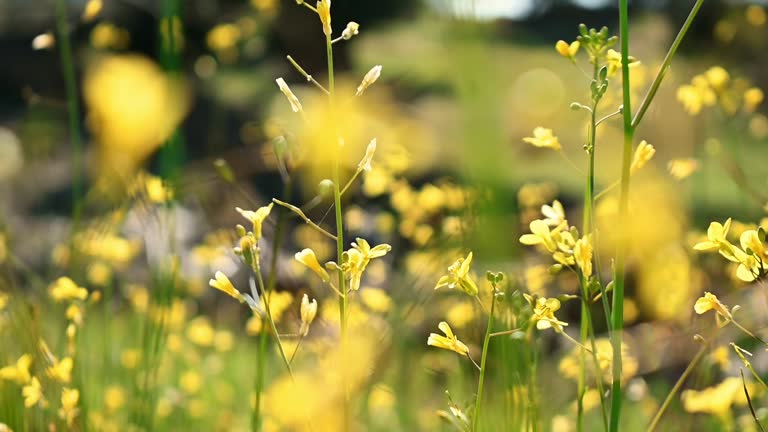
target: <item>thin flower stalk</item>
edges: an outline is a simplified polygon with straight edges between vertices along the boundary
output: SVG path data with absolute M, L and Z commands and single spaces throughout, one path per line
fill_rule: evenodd
M 635 129 L 639 126 L 645 112 L 653 99 L 676 52 L 697 14 L 704 0 L 697 0 L 670 48 L 653 82 L 634 119 L 632 118 L 629 72 L 629 53 L 628 0 L 619 0 L 619 18 L 620 24 L 623 118 L 624 137 L 619 214 L 619 220 L 628 220 L 628 201 L 632 147 Z M 610 432 L 619 431 L 619 422 L 622 402 L 621 385 L 622 365 L 621 356 L 622 332 L 624 323 L 623 310 L 626 258 L 628 247 L 628 236 L 626 232 L 621 233 L 617 250 L 611 321 L 611 336 L 614 356 Z
M 491 338 L 496 300 L 496 287 L 494 283 L 493 289 L 491 305 L 488 320 L 483 346 L 480 367 L 480 374 L 478 384 L 475 408 L 473 416 L 473 431 L 479 431 L 478 427 L 483 394 L 485 374 L 487 369 L 486 364 L 488 354 L 489 344 Z

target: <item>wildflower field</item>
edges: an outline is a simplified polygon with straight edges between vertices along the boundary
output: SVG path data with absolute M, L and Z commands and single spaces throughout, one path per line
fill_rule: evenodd
M 554 431 L 764 431 L 768 424 L 768 104 L 763 103 L 768 81 L 768 4 L 763 1 L 689 0 L 660 1 L 596 0 L 311 0 L 0 0 L 0 323 L 0 432 L 47 431 Z

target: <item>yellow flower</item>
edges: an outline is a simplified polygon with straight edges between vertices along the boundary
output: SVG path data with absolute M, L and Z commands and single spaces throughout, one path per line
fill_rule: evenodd
M 676 95 L 677 99 L 683 104 L 686 111 L 690 114 L 695 116 L 700 113 L 702 108 L 712 106 L 716 103 L 716 94 L 710 86 L 708 81 L 704 76 L 698 75 L 693 77 L 690 85 L 684 85 L 678 88 Z
M 24 404 L 26 408 L 30 408 L 40 403 L 44 403 L 41 385 L 37 377 L 32 377 L 30 383 L 22 388 L 22 395 L 24 398 Z
M 559 320 L 555 317 L 554 313 L 560 309 L 561 305 L 559 300 L 555 298 L 549 298 L 540 297 L 534 300 L 534 298 L 528 294 L 524 294 L 524 296 L 533 309 L 533 314 L 531 319 L 536 325 L 537 329 L 542 330 L 551 328 L 559 333 L 563 331 L 563 327 L 568 325 L 567 323 Z
M 223 292 L 238 300 L 240 303 L 244 303 L 246 301 L 244 297 L 233 285 L 226 275 L 220 271 L 215 272 L 215 279 L 210 279 L 209 284 L 210 286 Z
M 698 170 L 699 164 L 696 159 L 689 158 L 687 159 L 676 159 L 669 161 L 668 165 L 668 169 L 671 175 L 678 180 L 682 180 L 688 177 Z
M 622 58 L 621 53 L 616 51 L 610 48 L 606 53 L 606 59 L 607 73 L 609 77 L 614 75 L 617 71 L 621 69 L 622 61 L 621 63 Z M 628 56 L 628 66 L 632 67 L 636 66 L 640 64 L 639 60 L 632 56 Z
M 125 404 L 126 398 L 124 389 L 118 385 L 112 385 L 107 387 L 104 394 L 104 404 L 107 411 L 111 413 L 115 412 L 121 408 Z
M 430 333 L 427 343 L 429 346 L 433 346 L 444 349 L 453 351 L 461 355 L 468 355 L 469 348 L 455 336 L 447 322 L 443 321 L 439 323 L 438 328 L 446 335 L 444 336 L 434 333 Z
M 564 209 L 562 204 L 556 199 L 551 205 L 542 205 L 541 210 L 542 214 L 546 217 L 543 220 L 547 225 L 552 226 L 557 226 L 561 224 L 566 221 Z
M 759 105 L 763 102 L 764 98 L 764 93 L 761 89 L 756 87 L 752 87 L 744 92 L 743 98 L 744 108 L 745 112 L 751 113 L 755 111 Z
M 330 277 L 326 270 L 320 265 L 314 252 L 312 249 L 307 248 L 295 254 L 295 259 L 300 262 L 306 266 L 320 277 L 323 282 L 328 282 L 330 279 Z
M 29 371 L 32 361 L 32 357 L 28 354 L 24 354 L 17 360 L 15 365 L 0 368 L 0 379 L 7 380 L 12 380 L 16 382 L 20 385 L 26 384 L 32 379 Z
M 52 379 L 57 381 L 61 383 L 69 383 L 71 380 L 71 374 L 73 367 L 73 360 L 71 357 L 67 357 L 59 361 L 53 357 L 52 361 L 52 365 L 46 369 L 46 374 Z
M 630 169 L 630 173 L 633 174 L 637 171 L 645 166 L 653 157 L 655 153 L 655 148 L 644 140 L 642 140 L 634 151 L 632 163 Z
M 719 66 L 715 66 L 710 68 L 704 73 L 705 77 L 712 88 L 718 91 L 722 91 L 728 83 L 730 79 L 729 73 L 723 68 Z
M 714 310 L 719 316 L 728 320 L 732 319 L 731 313 L 725 305 L 721 303 L 717 297 L 709 292 L 705 292 L 705 295 L 697 300 L 694 306 L 695 312 L 700 315 L 710 310 Z
M 731 406 L 735 403 L 742 405 L 746 405 L 742 380 L 736 377 L 728 377 L 721 384 L 698 391 L 696 390 L 686 390 L 681 395 L 684 409 L 688 412 L 695 413 L 697 412 L 713 414 L 721 418 L 729 418 Z M 754 393 L 754 389 L 750 389 L 750 393 Z M 747 388 L 751 387 L 748 383 Z
M 244 210 L 236 206 L 236 211 L 252 223 L 253 227 L 253 232 L 256 242 L 262 237 L 262 227 L 263 223 L 269 215 L 275 203 L 270 203 L 269 205 L 261 207 L 255 211 Z
M 473 253 L 470 251 L 466 258 L 458 258 L 448 269 L 449 274 L 441 277 L 434 288 L 437 289 L 446 286 L 451 289 L 455 288 L 457 286 L 468 295 L 475 296 L 478 294 L 478 288 L 476 284 L 469 274 L 471 262 L 473 258 Z
M 368 287 L 370 288 L 365 288 L 360 291 L 360 296 L 361 300 L 367 307 L 373 311 L 381 313 L 386 313 L 391 309 L 393 302 L 389 295 L 382 289 Z
M 309 328 L 315 317 L 317 313 L 317 309 L 318 305 L 316 300 L 314 299 L 310 302 L 306 293 L 302 299 L 300 311 L 301 321 L 301 326 L 299 332 L 300 336 L 305 336 L 308 334 Z
M 557 240 L 555 237 L 563 227 L 563 225 L 558 226 L 554 230 L 550 230 L 550 228 L 544 220 L 535 220 L 529 223 L 529 227 L 532 233 L 522 235 L 519 240 L 522 244 L 529 245 L 534 245 L 541 244 L 551 253 L 557 252 Z
M 65 420 L 68 426 L 72 427 L 73 423 L 79 412 L 77 405 L 79 401 L 79 391 L 76 389 L 70 389 L 66 387 L 62 389 L 61 400 L 61 406 L 59 410 L 59 417 Z
M 576 241 L 573 253 L 575 261 L 581 270 L 584 277 L 588 279 L 592 274 L 592 262 L 593 248 L 588 235 Z
M 536 147 L 545 148 L 549 148 L 558 151 L 562 148 L 557 137 L 553 135 L 553 130 L 541 127 L 536 127 L 533 131 L 533 137 L 527 137 L 523 138 L 523 141 Z
M 360 286 L 362 275 L 371 259 L 382 257 L 391 250 L 391 246 L 387 244 L 381 244 L 371 248 L 368 242 L 361 238 L 356 238 L 356 242 L 352 243 L 353 248 L 346 252 L 347 259 L 342 268 L 350 279 L 350 290 L 357 291 Z
M 282 77 L 276 79 L 276 82 L 281 92 L 285 95 L 289 102 L 294 113 L 295 112 L 299 112 L 303 110 L 303 108 L 299 100 L 286 83 Z
M 580 43 L 578 40 L 573 42 L 570 44 L 563 40 L 559 40 L 555 46 L 556 51 L 562 56 L 568 58 L 574 58 L 580 47 Z
M 102 9 L 103 4 L 101 0 L 89 0 L 84 9 L 81 18 L 82 21 L 87 23 L 95 19 Z
M 364 77 L 360 85 L 357 87 L 356 96 L 361 96 L 366 89 L 377 81 L 381 74 L 382 69 L 382 65 L 376 65 L 369 70 Z
M 695 250 L 704 251 L 709 251 L 716 250 L 723 256 L 730 261 L 740 263 L 746 260 L 746 254 L 731 244 L 726 237 L 730 228 L 732 218 L 728 218 L 724 224 L 717 222 L 712 222 L 709 227 L 707 232 L 708 240 L 704 242 L 697 243 L 694 247 Z
M 768 262 L 768 253 L 756 230 L 745 230 L 740 237 L 741 250 L 735 248 L 736 254 L 740 259 L 739 265 L 737 269 L 737 277 L 743 281 L 750 282 L 760 277 L 763 273 Z M 746 252 L 751 250 L 751 254 Z
M 49 286 L 49 292 L 52 299 L 58 303 L 58 302 L 74 300 L 85 300 L 89 294 L 85 288 L 79 287 L 69 277 L 61 277 Z
M 330 36 L 332 34 L 331 21 L 331 0 L 321 0 L 316 3 L 316 8 L 320 19 L 323 26 L 323 31 L 326 36 Z

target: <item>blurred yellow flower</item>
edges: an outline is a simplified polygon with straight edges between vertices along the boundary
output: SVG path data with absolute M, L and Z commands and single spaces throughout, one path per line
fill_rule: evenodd
M 714 66 L 705 71 L 704 75 L 711 87 L 717 91 L 722 91 L 728 83 L 730 79 L 730 75 L 725 69 L 720 66 Z
M 60 418 L 65 420 L 68 427 L 72 427 L 75 419 L 79 413 L 79 409 L 77 407 L 79 400 L 79 390 L 64 387 L 62 390 L 61 399 L 61 406 L 58 413 Z
M 382 313 L 387 313 L 392 307 L 393 303 L 392 299 L 385 290 L 377 288 L 365 288 L 359 291 L 361 300 L 371 311 Z
M 574 260 L 579 267 L 584 277 L 587 279 L 592 275 L 592 260 L 593 250 L 589 235 L 587 235 L 577 241 L 573 250 Z
M 217 25 L 208 32 L 206 36 L 206 43 L 210 49 L 220 54 L 229 50 L 233 49 L 240 40 L 242 35 L 240 29 L 237 25 L 230 23 L 226 23 Z
M 617 71 L 621 69 L 622 61 L 622 57 L 621 53 L 616 51 L 612 49 L 608 49 L 606 53 L 606 59 L 607 73 L 609 77 L 614 75 Z M 628 56 L 628 67 L 634 67 L 640 64 L 639 60 L 632 56 Z
M 694 116 L 699 114 L 703 107 L 708 107 L 713 106 L 716 102 L 716 94 L 710 86 L 708 80 L 701 75 L 693 76 L 691 84 L 681 85 L 676 92 L 676 97 L 683 105 L 685 109 L 689 114 Z
M 94 20 L 102 10 L 103 4 L 102 0 L 88 0 L 81 16 L 81 20 L 86 23 Z
M 65 357 L 60 361 L 54 357 L 52 360 L 52 365 L 45 369 L 47 376 L 54 380 L 65 384 L 71 381 L 72 372 L 74 364 L 72 357 Z
M 691 158 L 685 159 L 674 159 L 669 161 L 668 166 L 669 173 L 677 180 L 682 180 L 688 177 L 698 170 L 699 166 L 698 160 Z
M 430 333 L 427 343 L 428 345 L 452 351 L 464 356 L 468 355 L 469 348 L 455 336 L 447 322 L 443 321 L 438 324 L 438 328 L 446 335 L 444 336 L 434 333 Z
M 630 173 L 634 174 L 637 171 L 645 166 L 647 162 L 651 160 L 655 154 L 655 148 L 644 140 L 642 140 L 638 145 L 633 155 L 633 158 L 630 169 Z
M 208 318 L 204 316 L 199 316 L 189 321 L 187 326 L 186 335 L 189 340 L 198 346 L 209 347 L 213 345 L 215 334 L 215 332 Z
M 764 93 L 761 89 L 756 87 L 752 87 L 745 91 L 743 95 L 744 106 L 744 110 L 749 113 L 754 112 L 757 108 L 764 100 Z
M 553 135 L 553 130 L 541 127 L 536 127 L 533 131 L 533 137 L 527 137 L 523 138 L 523 141 L 536 147 L 545 148 L 550 148 L 556 151 L 561 150 L 561 146 L 557 137 Z
M 49 286 L 49 292 L 52 299 L 58 303 L 63 301 L 84 300 L 88 297 L 88 291 L 84 288 L 80 287 L 68 277 L 61 277 Z
M 90 41 L 91 45 L 98 49 L 111 49 L 120 50 L 128 48 L 130 41 L 130 33 L 125 29 L 121 28 L 110 22 L 100 22 L 93 27 L 90 34 Z
M 115 412 L 121 408 L 125 404 L 126 398 L 124 389 L 118 385 L 110 385 L 105 389 L 104 398 L 104 403 L 105 407 L 108 412 Z
M 187 112 L 189 99 L 180 82 L 172 80 L 157 65 L 147 58 L 135 55 L 107 55 L 91 63 L 85 73 L 83 88 L 85 102 L 88 109 L 88 124 L 98 143 L 98 169 L 100 174 L 126 176 L 132 172 L 173 133 Z
M 16 361 L 15 365 L 0 368 L 0 379 L 15 381 L 17 384 L 22 385 L 27 384 L 31 379 L 30 371 L 29 370 L 32 363 L 32 356 L 28 354 L 24 354 Z
M 446 286 L 450 289 L 452 289 L 458 286 L 462 291 L 471 296 L 477 296 L 479 290 L 475 282 L 469 273 L 470 271 L 470 267 L 473 257 L 473 253 L 469 252 L 466 258 L 458 258 L 448 269 L 449 274 L 441 277 L 434 288 L 437 289 Z
M 728 377 L 718 385 L 701 390 L 687 390 L 681 393 L 681 397 L 683 404 L 685 410 L 692 413 L 707 413 L 715 415 L 721 418 L 729 418 L 731 406 L 737 404 L 742 406 L 746 405 L 742 380 L 736 377 Z M 747 383 L 747 389 L 751 387 L 750 394 L 754 394 L 756 389 L 751 383 Z
M 24 405 L 26 408 L 30 408 L 38 404 L 38 403 L 45 404 L 42 391 L 41 385 L 37 377 L 33 377 L 28 385 L 23 386 L 22 391 L 22 395 L 24 399 Z

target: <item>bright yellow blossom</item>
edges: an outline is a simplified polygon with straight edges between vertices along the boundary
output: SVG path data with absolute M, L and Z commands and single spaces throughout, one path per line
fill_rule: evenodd
M 312 249 L 307 248 L 295 254 L 295 259 L 300 262 L 306 266 L 320 277 L 323 282 L 328 282 L 330 279 L 330 277 L 326 270 L 320 265 L 314 252 Z
M 704 296 L 699 298 L 694 305 L 694 309 L 697 314 L 703 314 L 710 310 L 714 310 L 717 314 L 718 319 L 723 318 L 726 322 L 732 319 L 731 313 L 725 305 L 721 303 L 717 297 L 709 292 L 705 292 Z
M 562 56 L 568 58 L 574 58 L 578 51 L 580 47 L 580 43 L 578 40 L 573 42 L 569 44 L 563 40 L 559 40 L 555 46 L 556 51 Z
M 708 81 L 703 75 L 697 75 L 692 79 L 691 84 L 684 85 L 678 88 L 676 95 L 677 99 L 681 102 L 688 113 L 694 116 L 699 114 L 703 107 L 713 106 L 716 102 L 717 97 L 714 91 L 710 86 Z
M 715 415 L 721 418 L 729 418 L 731 406 L 735 404 L 746 405 L 746 400 L 744 396 L 744 385 L 741 378 L 733 377 L 728 377 L 721 384 L 698 391 L 696 390 L 686 390 L 681 395 L 684 409 L 689 412 L 694 413 L 707 413 Z M 749 390 L 753 394 L 755 389 Z M 747 384 L 748 388 L 753 386 Z
M 541 244 L 551 253 L 557 252 L 557 240 L 555 237 L 562 229 L 563 225 L 557 227 L 553 230 L 550 230 L 550 228 L 546 222 L 542 220 L 535 220 L 529 223 L 529 227 L 532 233 L 522 235 L 519 240 L 522 244 L 529 245 L 534 245 Z
M 533 137 L 527 137 L 523 138 L 523 141 L 536 147 L 545 148 L 550 148 L 556 151 L 561 150 L 561 146 L 557 137 L 553 135 L 553 131 L 551 129 L 540 127 L 536 127 L 533 131 Z
M 470 251 L 466 258 L 458 258 L 448 269 L 449 274 L 441 277 L 434 288 L 437 289 L 446 286 L 451 289 L 455 288 L 457 286 L 466 293 L 471 296 L 476 296 L 479 290 L 476 284 L 469 274 L 471 262 L 473 258 L 473 253 Z
M 547 225 L 552 226 L 557 226 L 565 222 L 565 212 L 562 204 L 558 200 L 554 200 L 551 206 L 549 205 L 542 205 L 541 210 L 542 214 L 546 217 L 543 220 Z
M 331 36 L 332 32 L 331 23 L 331 0 L 321 0 L 316 3 L 316 8 L 320 19 L 323 26 L 323 31 L 326 36 Z
M 427 344 L 431 346 L 453 351 L 461 355 L 468 355 L 469 348 L 455 336 L 447 322 L 443 321 L 439 323 L 438 328 L 446 335 L 444 336 L 435 333 L 431 333 L 428 339 Z
M 533 309 L 533 314 L 531 319 L 536 325 L 537 329 L 542 330 L 551 328 L 559 333 L 563 331 L 563 327 L 568 325 L 567 323 L 559 320 L 555 317 L 554 313 L 561 308 L 561 302 L 555 298 L 548 298 L 540 297 L 534 300 L 534 298 L 528 294 L 524 294 L 524 296 Z
M 257 242 L 262 236 L 262 227 L 263 223 L 270 213 L 273 207 L 274 203 L 270 203 L 269 205 L 261 207 L 255 211 L 244 210 L 236 206 L 236 211 L 252 223 L 253 229 L 253 234 Z
M 76 300 L 85 300 L 88 295 L 88 291 L 84 288 L 80 287 L 71 279 L 67 277 L 61 277 L 49 286 L 49 292 L 52 299 L 57 302 Z
M 371 259 L 382 257 L 391 250 L 391 246 L 387 244 L 381 244 L 371 248 L 368 242 L 361 238 L 357 238 L 352 244 L 353 248 L 346 252 L 347 259 L 342 268 L 350 280 L 350 290 L 355 291 L 359 289 L 363 273 Z
M 246 301 L 243 295 L 236 289 L 232 283 L 225 274 L 220 271 L 215 272 L 215 279 L 210 279 L 209 284 L 210 286 L 223 292 L 238 300 L 240 303 L 244 303 Z

